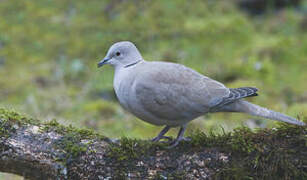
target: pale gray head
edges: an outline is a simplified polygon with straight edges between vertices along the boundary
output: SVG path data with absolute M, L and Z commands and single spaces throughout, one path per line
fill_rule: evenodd
M 136 47 L 132 42 L 126 41 L 122 41 L 114 44 L 110 47 L 105 58 L 98 63 L 98 67 L 100 67 L 104 65 L 105 64 L 109 64 L 116 68 L 119 67 L 127 67 L 136 63 L 142 60 L 144 60 L 143 59 L 140 53 Z

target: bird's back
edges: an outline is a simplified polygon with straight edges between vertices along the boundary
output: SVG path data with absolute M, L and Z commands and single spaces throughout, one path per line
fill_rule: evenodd
M 121 80 L 117 80 L 117 87 L 115 88 L 119 100 L 122 105 L 131 112 L 140 118 L 153 124 L 162 125 L 167 125 L 176 126 L 183 123 L 183 120 L 187 122 L 209 111 L 212 106 L 219 103 L 223 98 L 229 94 L 229 89 L 222 84 L 204 76 L 197 72 L 180 64 L 161 62 L 144 62 L 120 71 L 121 75 L 116 74 L 115 79 L 120 76 Z

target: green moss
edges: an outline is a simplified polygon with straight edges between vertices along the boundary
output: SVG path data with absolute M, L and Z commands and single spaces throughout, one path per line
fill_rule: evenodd
M 192 146 L 197 147 L 202 146 L 211 147 L 218 146 L 227 142 L 231 140 L 231 133 L 226 133 L 223 129 L 222 133 L 223 132 L 222 134 L 216 134 L 211 131 L 210 132 L 208 135 L 205 133 L 198 130 L 196 130 L 191 136 L 191 142 L 189 142 Z
M 307 150 L 307 128 L 282 123 L 277 128 L 271 129 L 260 129 L 253 131 L 245 127 L 236 129 L 231 133 L 214 134 L 212 132 L 208 134 L 198 131 L 192 134 L 192 141 L 180 143 L 176 150 L 179 154 L 185 152 L 193 147 L 196 153 L 198 149 L 213 147 L 219 151 L 231 155 L 230 161 L 222 167 L 214 177 L 217 179 L 249 179 L 253 178 L 258 179 L 307 179 L 307 170 L 303 163 L 307 161 L 306 155 L 304 154 Z M 86 152 L 93 139 L 97 139 L 101 140 L 105 138 L 91 130 L 75 128 L 71 126 L 66 127 L 60 124 L 55 120 L 43 124 L 39 124 L 37 120 L 31 119 L 12 111 L 0 108 L 0 138 L 7 137 L 18 128 L 29 125 L 39 125 L 43 132 L 54 131 L 62 135 L 55 144 L 59 149 L 63 149 L 66 153 L 59 161 L 67 163 L 72 159 Z M 133 170 L 136 161 L 155 154 L 157 150 L 163 149 L 168 152 L 161 143 L 152 143 L 149 141 L 125 138 L 122 138 L 118 144 L 114 143 L 110 144 L 107 154 L 111 161 L 115 161 L 123 165 L 118 169 L 116 175 L 124 178 L 129 169 Z M 181 172 L 173 171 L 175 172 L 168 172 L 167 177 L 177 179 L 181 179 L 186 175 Z M 171 157 L 179 155 L 172 151 Z M 307 119 L 305 116 L 304 120 L 306 123 Z
M 56 144 L 59 148 L 64 149 L 66 153 L 65 157 L 63 157 L 63 160 L 74 158 L 87 151 L 88 145 L 89 144 L 85 144 L 81 143 L 81 139 L 79 135 L 74 133 L 69 133 L 61 138 Z
M 69 159 L 74 158 L 87 151 L 88 147 L 92 142 L 92 140 L 96 139 L 99 140 L 105 139 L 105 137 L 99 134 L 94 132 L 93 130 L 85 129 L 80 129 L 73 127 L 70 125 L 66 127 L 60 124 L 55 120 L 46 123 L 42 126 L 41 130 L 48 132 L 49 131 L 54 131 L 62 135 L 63 135 L 61 139 L 56 142 L 56 146 L 60 148 L 65 150 L 66 154 L 66 156 L 62 159 L 60 159 L 65 161 Z M 81 143 L 81 140 L 87 140 L 87 143 Z
M 253 136 L 257 135 L 250 129 L 246 127 L 241 127 L 239 128 L 233 130 L 235 131 L 226 133 L 224 130 L 222 134 L 216 134 L 212 132 L 209 133 L 209 135 L 199 131 L 194 132 L 191 137 L 192 139 L 191 144 L 195 147 L 201 146 L 212 147 L 222 147 L 229 148 L 233 151 L 237 151 L 241 153 L 248 153 L 246 154 L 253 152 L 255 147 L 254 146 L 252 140 Z
M 229 142 L 233 151 L 236 151 L 242 153 L 250 153 L 256 150 L 253 142 L 252 142 L 254 134 L 255 136 L 256 134 L 251 131 L 252 130 L 246 127 L 244 127 L 242 128 L 235 129 L 233 133 L 232 132 L 232 137 Z
M 245 128 L 235 130 L 229 142 L 225 142 L 221 146 L 223 150 L 232 154 L 232 160 L 229 164 L 216 174 L 217 179 L 238 179 L 238 177 L 245 179 L 255 178 L 258 179 L 307 179 L 307 171 L 300 163 L 306 162 L 307 158 L 304 154 L 307 150 L 306 141 L 307 131 L 306 127 L 299 127 L 285 124 L 281 124 L 277 129 L 266 129 L 253 132 Z
M 8 110 L 3 108 L 0 108 L 0 137 L 7 137 L 19 127 L 31 124 L 34 125 L 38 123 L 38 121 L 34 119 L 30 118 L 27 117 L 16 112 L 12 110 Z
M 10 134 L 15 132 L 16 129 L 22 126 L 35 125 L 40 125 L 40 130 L 46 132 L 50 131 L 54 131 L 62 135 L 63 135 L 61 139 L 57 141 L 55 145 L 67 152 L 65 157 L 63 157 L 64 160 L 75 157 L 86 151 L 88 146 L 92 141 L 94 139 L 98 139 L 103 140 L 105 137 L 96 133 L 92 130 L 86 129 L 81 129 L 75 128 L 71 126 L 66 127 L 60 124 L 55 120 L 42 124 L 39 123 L 38 120 L 32 119 L 13 111 L 0 108 L 0 138 L 2 137 L 6 138 L 10 136 Z M 81 143 L 81 140 L 88 140 L 88 143 Z
M 113 164 L 121 164 L 116 169 L 113 175 L 115 180 L 116 179 L 127 179 L 127 173 L 131 170 L 135 171 L 135 165 L 137 160 L 142 159 L 146 156 L 150 155 L 155 151 L 156 147 L 157 147 L 155 143 L 152 143 L 148 141 L 133 139 L 129 139 L 124 137 L 120 139 L 119 143 L 114 143 L 110 144 L 107 154 L 108 160 Z
M 152 177 L 149 179 L 160 180 L 166 180 L 164 179 L 173 180 L 183 180 L 188 179 L 187 176 L 186 172 L 183 170 L 179 170 L 181 171 L 170 172 L 172 173 L 166 173 L 164 174 L 160 172 L 158 172 Z
M 182 180 L 186 179 L 186 173 L 183 171 L 175 171 L 175 172 L 169 175 L 168 175 L 167 179 L 174 180 Z
M 220 135 L 216 135 L 212 133 L 208 135 L 202 132 L 197 132 L 192 135 L 191 145 L 195 147 L 205 147 L 209 148 L 211 147 L 220 148 L 222 152 L 231 154 L 232 160 L 215 175 L 215 179 L 307 179 L 307 169 L 300 164 L 307 161 L 307 156 L 303 153 L 307 151 L 307 131 L 306 127 L 300 127 L 282 123 L 277 128 L 271 129 L 261 129 L 253 131 L 245 127 L 236 129 L 231 133 L 224 133 Z M 304 120 L 306 123 L 306 118 Z
M 306 127 L 301 127 L 285 124 L 280 124 L 277 128 L 271 129 L 260 129 L 253 131 L 248 128 L 244 127 L 236 129 L 231 133 L 216 134 L 212 133 L 208 135 L 202 132 L 198 131 L 192 134 L 190 142 L 181 142 L 175 152 L 184 153 L 189 149 L 193 148 L 195 152 L 200 149 L 213 147 L 219 151 L 227 154 L 231 154 L 231 158 L 228 163 L 224 164 L 214 177 L 216 179 L 291 179 L 289 178 L 302 179 L 307 178 L 307 172 L 305 167 L 301 163 L 306 162 L 307 158 L 304 153 L 307 149 L 307 131 Z M 150 154 L 154 154 L 157 149 L 163 149 L 163 145 L 159 143 L 154 144 L 150 142 L 133 139 L 122 138 L 119 144 L 112 144 L 107 155 L 112 159 L 123 165 L 123 168 L 118 171 L 124 174 L 130 167 L 132 170 L 135 165 L 136 160 L 141 159 L 146 159 Z M 167 177 L 178 179 L 186 177 L 184 173 L 170 171 L 165 175 L 161 176 L 157 174 L 156 179 Z M 173 151 L 171 157 L 178 156 Z M 170 151 L 166 149 L 164 151 Z
M 140 140 L 134 139 L 130 139 L 123 137 L 125 138 L 121 138 L 119 144 L 114 144 L 116 143 L 111 144 L 108 152 L 108 156 L 113 158 L 117 160 L 117 161 L 121 161 L 134 160 L 139 159 L 146 154 L 150 154 L 155 147 L 156 143 L 152 143 L 149 141 Z
M 58 121 L 54 119 L 50 121 L 43 124 L 41 128 L 41 130 L 46 131 L 54 131 L 58 133 L 63 135 L 68 134 L 72 134 L 72 133 L 76 134 L 81 137 L 79 138 L 88 139 L 105 139 L 105 136 L 103 136 L 90 129 L 82 129 L 76 128 L 71 125 L 67 126 L 64 126 L 57 122 Z

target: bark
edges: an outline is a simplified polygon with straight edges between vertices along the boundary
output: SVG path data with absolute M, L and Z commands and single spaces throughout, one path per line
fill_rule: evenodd
M 70 126 L 66 127 L 62 126 L 55 121 L 47 123 L 41 123 L 26 118 L 16 113 L 0 109 L 0 171 L 17 174 L 30 179 L 223 179 L 252 178 L 256 179 L 285 178 L 296 178 L 303 179 L 307 177 L 307 132 L 305 127 L 285 126 L 283 125 L 276 129 L 266 129 L 253 132 L 246 128 L 239 129 L 232 133 L 226 133 L 222 135 L 208 135 L 198 132 L 191 135 L 192 141 L 183 143 L 172 149 L 167 149 L 163 143 L 152 143 L 147 140 L 138 140 L 124 138 L 117 142 L 88 130 L 77 129 Z

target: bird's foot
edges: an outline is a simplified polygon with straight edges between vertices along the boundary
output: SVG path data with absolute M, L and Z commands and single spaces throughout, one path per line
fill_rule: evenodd
M 185 137 L 180 137 L 182 138 L 177 138 L 170 143 L 168 147 L 167 145 L 167 148 L 170 149 L 178 145 L 180 143 L 178 142 L 185 141 L 191 141 L 191 138 Z
M 154 142 L 158 142 L 163 139 L 166 139 L 168 141 L 161 141 L 164 143 L 168 143 L 172 141 L 172 138 L 168 136 L 158 136 L 154 138 L 150 141 Z

